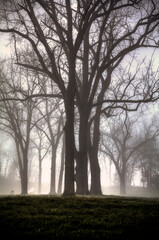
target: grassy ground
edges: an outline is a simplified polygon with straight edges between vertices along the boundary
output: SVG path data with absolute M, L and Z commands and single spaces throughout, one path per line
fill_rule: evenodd
M 156 236 L 158 235 L 159 221 L 159 198 L 153 199 L 134 198 L 114 197 L 104 197 L 98 198 L 94 197 L 77 197 L 67 198 L 48 196 L 6 196 L 0 197 L 0 229 L 1 235 L 4 234 L 5 238 L 10 236 L 14 237 L 18 237 L 22 239 L 69 239 L 114 239 L 142 239 L 149 234 Z

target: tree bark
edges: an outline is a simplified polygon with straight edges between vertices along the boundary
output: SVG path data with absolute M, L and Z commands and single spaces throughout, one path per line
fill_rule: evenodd
M 125 174 L 123 171 L 120 175 L 120 195 L 126 195 L 126 187 Z
M 95 151 L 92 150 L 92 152 L 90 156 L 90 161 L 91 177 L 91 186 L 90 193 L 93 195 L 102 195 L 101 185 L 100 174 L 100 167 L 98 162 L 98 158 L 95 152 Z
M 91 194 L 96 195 L 102 195 L 101 185 L 100 172 L 100 168 L 98 158 L 98 150 L 100 138 L 100 114 L 101 108 L 102 107 L 98 106 L 96 112 L 94 123 L 94 128 L 93 135 L 92 146 L 88 149 L 90 149 L 90 160 L 91 178 Z M 91 145 L 91 140 L 90 143 Z
M 28 152 L 24 151 L 23 156 L 23 166 L 22 170 L 21 183 L 21 194 L 23 195 L 28 194 L 28 158 L 27 153 Z
M 19 143 L 18 138 L 14 138 L 16 145 L 17 154 L 18 160 L 19 171 L 21 184 L 21 194 L 23 195 L 28 193 L 28 156 L 27 151 L 23 149 L 23 153 L 22 151 Z
M 64 128 L 65 134 L 65 149 L 66 147 L 65 154 L 65 176 L 64 191 L 63 196 L 71 196 L 75 194 L 74 189 L 74 98 L 70 98 L 67 93 L 67 99 L 65 104 L 66 110 L 66 123 Z
M 87 147 L 88 129 L 88 118 L 86 113 L 82 111 L 80 111 L 80 120 L 79 139 L 79 151 L 77 155 L 76 162 L 76 182 L 77 186 L 76 193 L 79 194 L 83 194 L 81 195 L 87 194 L 89 193 L 88 186 L 88 155 L 87 157 L 88 151 Z
M 74 185 L 74 150 L 75 146 L 74 133 L 74 102 L 76 89 L 75 70 L 75 58 L 73 52 L 69 57 L 69 80 L 67 89 L 64 98 L 65 109 L 66 117 L 66 122 L 64 127 L 65 135 L 65 176 L 64 191 L 63 196 L 74 196 L 75 192 Z

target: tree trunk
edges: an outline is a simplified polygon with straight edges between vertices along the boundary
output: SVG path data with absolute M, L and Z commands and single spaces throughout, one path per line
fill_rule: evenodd
M 90 191 L 92 195 L 102 195 L 101 185 L 100 174 L 100 169 L 98 161 L 98 157 L 93 154 L 94 151 L 93 150 L 90 158 L 91 177 L 91 187 Z
M 94 147 L 90 145 L 90 140 L 89 142 L 89 157 L 90 161 L 91 177 L 91 186 L 90 193 L 93 195 L 102 195 L 101 185 L 100 174 L 100 169 L 98 161 L 98 155 L 97 157 L 98 152 L 96 148 L 95 150 Z
M 66 116 L 66 121 L 64 129 L 65 133 L 65 170 L 64 187 L 64 191 L 63 196 L 74 196 L 75 193 L 74 188 L 74 150 L 75 146 L 74 133 L 74 109 L 75 89 L 75 85 L 76 87 L 75 80 L 75 60 L 70 60 L 71 63 L 72 61 L 72 65 L 70 63 L 70 72 L 69 77 L 70 75 L 69 85 L 68 85 L 64 100 Z
M 51 165 L 51 173 L 50 188 L 50 194 L 55 194 L 56 192 L 56 150 L 52 145 L 52 150 Z
M 40 143 L 38 151 L 39 153 L 39 168 L 38 183 L 38 194 L 41 194 L 41 188 L 42 174 L 42 164 L 41 149 L 41 140 L 40 138 Z
M 80 89 L 80 93 L 77 97 L 77 100 L 80 118 L 79 135 L 79 151 L 77 155 L 76 168 L 76 179 L 77 187 L 76 192 L 79 194 L 87 194 L 89 193 L 88 186 L 88 150 L 87 146 L 88 132 L 88 120 L 90 113 L 91 110 L 89 105 L 88 102 L 90 90 L 89 82 L 88 78 L 89 74 L 89 33 L 90 27 L 88 26 L 85 32 L 83 42 L 84 51 L 83 52 L 83 60 L 82 64 L 83 72 L 83 81 Z
M 102 195 L 101 185 L 100 172 L 100 168 L 98 158 L 98 151 L 100 136 L 100 129 L 99 131 L 100 123 L 100 113 L 101 109 L 97 107 L 94 123 L 93 140 L 93 144 L 91 148 L 90 146 L 90 160 L 91 178 L 91 194 L 96 195 Z
M 147 189 L 150 190 L 152 189 L 152 161 L 151 159 L 148 163 L 147 170 L 147 177 L 146 175 L 147 181 Z
M 83 194 L 81 195 L 87 194 L 89 193 L 88 186 L 88 159 L 87 155 L 88 151 L 87 146 L 88 128 L 88 118 L 86 113 L 80 112 L 80 120 L 79 139 L 79 151 L 77 155 L 76 162 L 76 180 L 77 186 L 76 193 L 79 194 Z
M 64 164 L 65 150 L 65 137 L 63 137 L 63 141 L 61 155 L 61 165 L 59 177 L 58 187 L 58 191 L 57 191 L 60 195 L 62 192 L 62 184 L 63 176 L 64 168 Z
M 40 156 L 39 161 L 39 170 L 38 183 L 38 194 L 41 194 L 41 187 L 42 173 L 42 161 Z
M 28 164 L 27 153 L 25 153 L 27 152 L 23 153 L 23 166 L 21 180 L 21 193 L 22 195 L 27 194 L 28 194 Z
M 23 175 L 21 179 L 21 194 L 24 195 L 28 194 L 28 184 L 26 174 L 25 176 L 23 172 Z
M 65 155 L 65 178 L 64 187 L 64 191 L 63 195 L 66 196 L 70 196 L 74 195 L 74 100 L 67 105 L 66 112 L 66 119 L 67 117 L 66 123 L 64 128 L 65 132 L 65 148 L 66 146 Z
M 123 172 L 120 174 L 120 195 L 126 195 L 126 186 L 125 175 L 125 171 L 121 171 Z

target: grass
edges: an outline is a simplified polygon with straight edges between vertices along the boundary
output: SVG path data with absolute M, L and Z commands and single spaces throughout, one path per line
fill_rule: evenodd
M 139 239 L 139 237 L 143 238 L 149 234 L 156 236 L 158 235 L 159 219 L 159 198 L 153 199 L 136 198 L 114 197 L 77 197 L 67 198 L 48 196 L 6 196 L 0 197 L 0 231 L 6 238 L 10 236 L 26 239 L 82 239 L 82 238 L 87 239 Z

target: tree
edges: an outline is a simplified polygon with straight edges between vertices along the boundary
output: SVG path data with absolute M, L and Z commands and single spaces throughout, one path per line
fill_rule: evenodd
M 36 128 L 36 131 L 35 129 L 37 136 L 37 140 L 36 138 L 32 139 L 33 144 L 37 150 L 38 152 L 39 169 L 38 180 L 38 193 L 41 194 L 41 190 L 42 176 L 42 162 L 46 156 L 49 150 L 50 146 L 47 141 L 46 142 L 45 136 L 43 132 L 38 129 L 40 128 Z
M 156 187 L 156 182 L 159 170 L 158 148 L 158 135 L 155 137 L 150 139 L 150 141 L 146 142 L 138 149 L 138 166 L 141 171 L 142 178 L 141 180 L 145 185 L 145 182 L 147 187 L 150 191 L 151 190 Z M 157 121 L 156 120 L 158 117 L 155 113 L 153 117 L 151 120 L 151 125 L 145 122 L 144 122 L 143 126 L 143 130 L 145 131 L 147 138 L 151 135 L 153 130 L 156 126 Z
M 3 101 L 3 106 L 1 103 L 0 125 L 2 126 L 1 129 L 9 134 L 14 139 L 16 147 L 17 153 L 19 172 L 21 180 L 21 194 L 27 194 L 28 182 L 28 163 L 29 161 L 28 156 L 31 130 L 33 129 L 34 125 L 32 121 L 33 112 L 37 105 L 37 101 L 36 99 L 33 101 L 28 99 L 27 101 L 21 102 L 13 101 L 15 100 L 9 101 Z M 17 83 L 21 86 L 23 85 L 27 94 L 33 94 L 35 89 L 33 84 L 32 86 L 33 79 L 25 72 L 17 76 L 17 72 L 11 72 L 8 81 L 7 74 L 3 80 L 1 87 L 1 97 L 5 98 L 8 91 L 16 91 L 16 87 Z M 14 94 L 18 95 L 18 92 Z
M 110 128 L 110 132 L 108 133 L 105 132 L 104 135 L 105 137 L 103 138 L 101 151 L 107 155 L 113 162 L 116 168 L 117 172 L 119 176 L 120 184 L 120 194 L 122 195 L 126 194 L 126 180 L 127 182 L 126 176 L 129 172 L 128 169 L 132 163 L 132 162 L 137 163 L 137 158 L 135 157 L 135 153 L 146 144 L 150 144 L 148 143 L 153 140 L 158 134 L 158 129 L 152 129 L 152 125 L 149 124 L 149 130 L 151 125 L 151 127 L 152 131 L 149 131 L 149 135 L 148 136 L 146 131 L 145 133 L 144 131 L 142 139 L 141 136 L 140 138 L 137 132 L 135 134 L 135 129 L 136 119 L 134 120 L 130 119 L 127 113 L 125 116 L 117 121 L 118 120 L 113 120 L 111 125 Z
M 151 89 L 145 85 L 143 79 L 140 77 L 140 85 L 143 92 L 139 95 L 136 90 L 138 85 L 135 74 L 123 82 L 123 78 L 116 80 L 114 76 L 117 68 L 123 61 L 124 57 L 136 49 L 143 47 L 156 47 L 157 45 L 148 40 L 148 36 L 154 31 L 158 23 L 157 19 L 153 23 L 148 20 L 152 13 L 156 11 L 157 7 L 152 2 L 152 12 L 145 12 L 144 18 L 142 14 L 144 4 L 143 1 L 136 1 L 125 4 L 121 1 L 116 2 L 108 1 L 106 5 L 101 9 L 100 16 L 93 21 L 88 23 L 88 27 L 77 57 L 78 63 L 77 75 L 78 87 L 76 94 L 77 103 L 80 117 L 79 140 L 79 159 L 77 162 L 77 172 L 76 174 L 81 182 L 81 189 L 83 185 L 86 187 L 79 192 L 87 192 L 87 169 L 88 153 L 89 151 L 91 170 L 91 192 L 94 194 L 101 194 L 100 177 L 100 170 L 98 160 L 98 149 L 100 137 L 100 118 L 101 114 L 104 110 L 109 112 L 110 104 L 114 103 L 113 108 L 124 107 L 127 111 L 129 107 L 128 103 L 134 103 L 137 105 L 132 107 L 138 109 L 139 105 L 143 102 L 154 100 L 157 89 L 152 87 Z M 88 124 L 89 120 L 92 124 L 93 134 L 88 146 L 87 138 L 90 137 Z M 119 95 L 116 90 L 119 85 L 122 89 Z M 94 114 L 94 120 L 91 122 L 91 114 Z M 150 91 L 145 101 L 146 92 Z M 137 19 L 132 23 L 133 16 Z M 105 15 L 103 17 L 101 11 L 104 11 Z M 148 6 L 145 4 L 146 10 Z M 107 106 L 103 104 L 107 102 Z M 77 31 L 79 30 L 77 25 Z M 113 87 L 111 90 L 111 84 Z
M 59 88 L 64 99 L 66 115 L 65 133 L 66 139 L 66 150 L 65 173 L 65 195 L 74 195 L 74 101 L 76 85 L 75 78 L 75 61 L 77 52 L 82 39 L 80 34 L 84 35 L 84 31 L 81 31 L 78 35 L 74 44 L 72 23 L 73 19 L 71 8 L 71 2 L 67 0 L 64 7 L 53 1 L 48 2 L 46 1 L 37 1 L 34 5 L 33 1 L 27 0 L 16 4 L 16 1 L 8 1 L 6 6 L 3 9 L 5 13 L 8 9 L 12 12 L 14 16 L 8 16 L 5 20 L 2 12 L 2 16 L 3 20 L 7 21 L 8 29 L 0 29 L 5 32 L 11 32 L 15 41 L 17 64 L 46 74 Z M 29 62 L 25 55 L 19 55 L 17 47 L 17 35 L 28 42 L 29 44 L 27 52 L 30 50 L 31 55 L 35 57 L 35 61 Z M 65 77 L 59 68 L 57 64 L 60 60 L 61 63 L 67 62 L 68 77 L 66 77 L 66 81 L 64 81 Z M 64 15 L 67 16 L 66 24 L 60 17 Z M 40 5 L 42 14 L 39 14 L 38 9 Z M 57 37 L 53 37 L 55 32 Z M 15 26 L 9 27 L 10 24 Z M 50 31 L 51 35 L 47 36 Z M 57 49 L 55 46 L 56 43 Z
M 5 134 L 5 132 L 1 130 L 1 125 L 0 128 L 0 176 L 2 176 L 7 177 L 8 175 L 9 170 L 10 166 L 11 165 L 15 154 L 13 148 L 14 150 L 13 146 L 12 141 L 11 143 L 10 138 L 8 142 L 8 134 Z
M 46 123 L 42 125 L 40 126 L 39 124 L 36 126 L 40 131 L 44 133 L 50 145 L 51 151 L 51 169 L 50 194 L 55 194 L 56 192 L 56 157 L 60 139 L 63 133 L 63 126 L 64 128 L 63 120 L 63 113 L 64 112 L 60 111 L 60 103 L 61 105 L 59 98 L 58 100 L 54 99 L 50 99 L 45 98 L 42 104 L 43 105 L 39 105 L 38 110 L 40 114 L 40 118 L 42 118 L 45 122 Z M 45 126 L 45 130 L 43 126 L 43 125 Z

